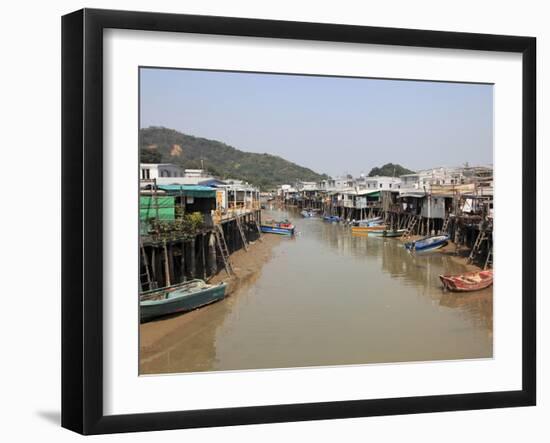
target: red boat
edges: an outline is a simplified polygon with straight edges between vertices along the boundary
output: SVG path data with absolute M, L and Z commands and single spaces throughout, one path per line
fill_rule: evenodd
M 493 270 L 484 270 L 486 271 L 472 272 L 456 275 L 441 275 L 439 276 L 445 288 L 451 291 L 458 292 L 468 292 L 480 290 L 489 287 L 493 282 Z

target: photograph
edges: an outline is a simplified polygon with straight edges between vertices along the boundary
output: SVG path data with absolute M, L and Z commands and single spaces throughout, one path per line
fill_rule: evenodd
M 494 84 L 281 73 L 226 71 L 140 66 L 139 71 L 139 211 L 139 286 L 139 374 L 144 375 L 488 359 L 493 358 L 493 227 Z

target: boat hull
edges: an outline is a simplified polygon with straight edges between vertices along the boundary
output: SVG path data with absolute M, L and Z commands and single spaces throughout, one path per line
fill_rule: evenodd
M 268 233 L 272 234 L 285 235 L 291 236 L 294 235 L 294 229 L 296 228 L 286 228 L 273 226 L 261 225 L 260 228 L 263 233 Z
M 404 234 L 406 230 L 405 229 L 401 229 L 399 230 L 393 230 L 384 231 L 382 235 L 384 237 L 390 238 L 395 237 L 400 237 Z
M 340 217 L 338 216 L 323 216 L 323 220 L 329 222 L 336 222 L 340 221 Z
M 487 271 L 473 272 L 457 275 L 440 275 L 439 277 L 445 289 L 454 292 L 471 292 L 485 289 L 493 284 L 493 270 L 485 270 Z
M 445 235 L 443 236 L 438 236 L 430 237 L 411 242 L 405 243 L 405 248 L 411 251 L 420 252 L 427 252 L 442 248 L 444 246 L 448 243 L 449 236 Z
M 353 222 L 353 226 L 363 227 L 368 226 L 372 226 L 372 224 L 374 224 L 382 222 L 382 217 L 375 217 L 373 218 L 361 220 L 357 220 Z
M 208 287 L 199 290 L 195 292 L 186 293 L 179 296 L 177 294 L 177 288 L 172 290 L 164 291 L 170 294 L 167 298 L 159 300 L 146 300 L 140 302 L 140 320 L 143 322 L 167 315 L 190 311 L 215 302 L 224 298 L 227 284 L 222 283 L 218 285 L 207 285 Z
M 300 214 L 305 218 L 314 218 L 317 216 L 316 212 L 312 211 L 303 210 Z
M 385 225 L 378 225 L 374 226 L 353 226 L 351 229 L 352 233 L 361 234 L 369 234 L 378 233 L 381 235 L 386 229 L 387 231 L 387 226 Z

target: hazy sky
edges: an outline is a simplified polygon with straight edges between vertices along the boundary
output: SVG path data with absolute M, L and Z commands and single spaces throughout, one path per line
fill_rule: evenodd
M 141 127 L 164 126 L 192 135 L 221 141 L 244 151 L 275 154 L 321 173 L 332 175 L 368 173 L 372 167 L 390 162 L 398 163 L 413 170 L 438 166 L 457 166 L 469 161 L 470 165 L 487 165 L 493 163 L 493 87 L 489 85 L 345 78 L 154 69 L 141 69 Z

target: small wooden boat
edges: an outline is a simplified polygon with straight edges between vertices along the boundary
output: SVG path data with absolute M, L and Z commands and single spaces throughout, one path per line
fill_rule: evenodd
M 411 242 L 407 242 L 404 246 L 410 251 L 422 252 L 426 252 L 441 248 L 447 244 L 449 237 L 448 235 L 441 235 L 437 236 L 430 236 Z
M 405 233 L 406 229 L 399 229 L 395 230 L 387 230 L 382 232 L 382 236 L 385 237 L 389 238 L 394 237 L 400 237 Z
M 354 226 L 368 226 L 372 224 L 381 223 L 382 221 L 382 217 L 375 217 L 373 218 L 366 219 L 360 220 L 356 220 L 352 222 L 353 227 Z
M 270 220 L 260 225 L 261 232 L 268 233 L 283 235 L 287 235 L 291 236 L 294 235 L 295 229 L 294 225 L 287 221 L 282 221 L 280 222 L 276 221 Z
M 352 233 L 357 234 L 370 234 L 379 232 L 380 234 L 384 231 L 388 229 L 387 225 L 386 225 L 378 224 L 380 225 L 362 226 L 352 226 L 351 231 L 352 229 Z
M 470 292 L 480 290 L 489 287 L 493 282 L 493 270 L 484 270 L 486 271 L 471 272 L 458 275 L 440 275 L 439 277 L 443 284 L 444 288 L 454 292 Z
M 142 322 L 166 315 L 193 310 L 224 298 L 227 284 L 223 282 L 217 285 L 211 285 L 199 279 L 195 279 L 179 284 L 163 288 L 142 292 L 140 295 L 140 320 Z
M 329 222 L 336 222 L 340 221 L 340 217 L 335 215 L 330 215 L 326 216 L 323 216 L 323 220 Z

